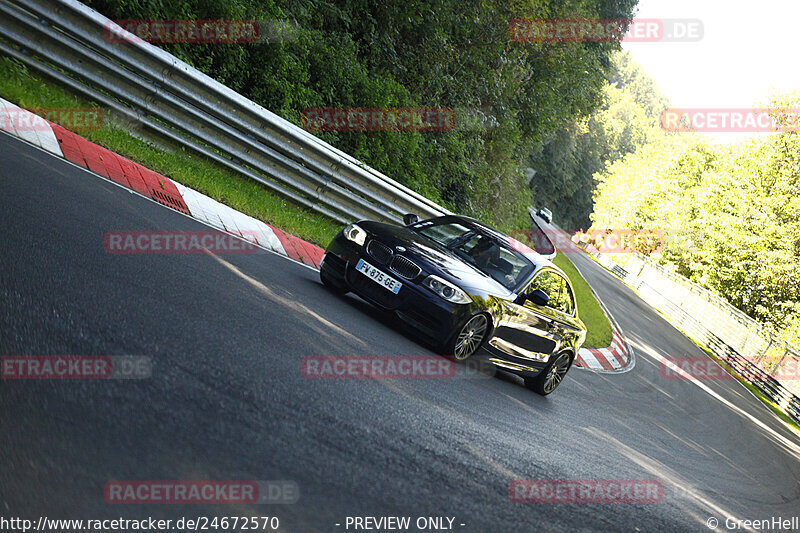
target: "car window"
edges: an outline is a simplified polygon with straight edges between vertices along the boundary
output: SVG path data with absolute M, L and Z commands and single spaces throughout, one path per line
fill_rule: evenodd
M 472 231 L 470 228 L 457 223 L 431 224 L 420 223 L 415 226 L 416 231 L 443 245 L 448 246 Z
M 507 288 L 513 288 L 523 281 L 524 277 L 528 275 L 532 268 L 530 262 L 521 258 L 512 252 L 504 248 L 500 248 L 500 263 L 504 265 L 511 277 L 514 281 Z
M 513 291 L 529 275 L 533 268 L 531 262 L 520 253 L 510 248 L 510 244 L 498 238 L 499 234 L 481 229 L 473 228 L 455 222 L 433 223 L 427 221 L 411 226 L 415 231 L 449 248 L 457 253 L 461 259 L 471 264 L 507 288 Z
M 572 316 L 574 308 L 574 301 L 568 284 L 562 276 L 555 272 L 547 270 L 539 274 L 531 283 L 527 291 L 528 292 L 539 289 L 545 292 L 550 298 L 547 306 Z M 534 304 L 530 302 L 526 302 L 526 306 L 534 308 Z
M 575 307 L 574 298 L 568 281 L 564 280 L 564 283 L 561 290 L 560 302 L 561 310 L 568 315 L 572 315 Z
M 553 306 L 555 301 L 558 300 L 561 287 L 563 280 L 552 271 L 543 271 L 532 281 L 526 292 L 531 292 L 537 289 L 541 290 L 550 297 L 549 298 L 548 306 Z M 526 306 L 532 307 L 535 305 L 530 302 L 526 302 Z
M 466 259 L 488 275 L 508 288 L 514 288 L 521 280 L 521 276 L 528 273 L 531 267 L 530 262 L 519 257 L 511 250 L 500 245 L 493 239 L 481 234 L 475 233 L 454 248 L 461 252 Z

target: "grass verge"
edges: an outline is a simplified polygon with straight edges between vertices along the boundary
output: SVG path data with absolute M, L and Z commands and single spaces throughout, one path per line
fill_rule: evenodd
M 552 262 L 564 271 L 572 282 L 580 318 L 587 327 L 587 336 L 583 347 L 592 348 L 605 348 L 611 344 L 612 336 L 612 329 L 610 321 L 599 304 L 588 284 L 564 253 L 558 253 Z
M 103 120 L 100 128 L 83 131 L 73 128 L 75 132 L 91 141 L 107 148 L 235 209 L 313 243 L 325 247 L 342 226 L 332 221 L 323 216 L 308 211 L 272 193 L 259 184 L 177 147 L 167 145 L 168 150 L 136 138 L 122 127 L 110 121 Z M 29 109 L 40 108 L 56 109 L 99 108 L 97 104 L 81 98 L 50 81 L 28 70 L 26 66 L 9 57 L 0 57 L 0 96 L 21 107 Z M 72 124 L 62 123 L 65 128 L 71 129 Z

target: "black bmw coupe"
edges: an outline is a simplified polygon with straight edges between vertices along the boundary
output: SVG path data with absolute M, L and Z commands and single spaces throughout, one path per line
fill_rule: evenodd
M 420 221 L 413 215 L 405 215 L 404 226 L 372 221 L 362 221 L 346 226 L 330 243 L 321 263 L 320 278 L 330 290 L 342 293 L 351 291 L 379 308 L 393 312 L 401 319 L 442 346 L 444 352 L 461 361 L 472 356 L 486 358 L 498 367 L 523 376 L 527 387 L 544 396 L 553 392 L 567 373 L 586 336 L 586 328 L 578 316 L 573 289 L 567 276 L 553 264 L 522 243 L 471 218 L 451 215 Z

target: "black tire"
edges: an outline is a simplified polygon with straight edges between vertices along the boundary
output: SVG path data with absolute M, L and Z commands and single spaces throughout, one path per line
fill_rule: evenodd
M 525 386 L 537 393 L 543 396 L 548 395 L 555 391 L 566 375 L 571 366 L 572 360 L 570 352 L 562 352 L 556 356 L 552 360 L 536 377 L 525 379 Z
M 462 361 L 467 359 L 475 353 L 476 353 L 485 341 L 490 331 L 490 322 L 489 318 L 486 314 L 480 313 L 470 317 L 456 329 L 451 337 L 445 345 L 445 353 L 452 356 L 458 361 Z
M 341 295 L 345 294 L 350 291 L 342 284 L 334 279 L 328 274 L 327 274 L 322 270 L 320 270 L 320 277 L 321 281 L 326 288 L 335 293 Z

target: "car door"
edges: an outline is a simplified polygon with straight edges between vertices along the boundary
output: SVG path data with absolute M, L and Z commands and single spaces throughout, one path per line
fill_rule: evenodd
M 574 301 L 567 282 L 557 271 L 545 269 L 538 273 L 525 289 L 526 293 L 539 288 L 551 297 L 547 306 L 540 306 L 527 300 L 523 305 L 511 302 L 506 302 L 507 312 L 496 328 L 494 336 L 489 342 L 491 347 L 511 355 L 534 361 L 547 361 L 548 357 L 561 346 L 562 340 L 569 327 L 569 315 L 574 309 Z

